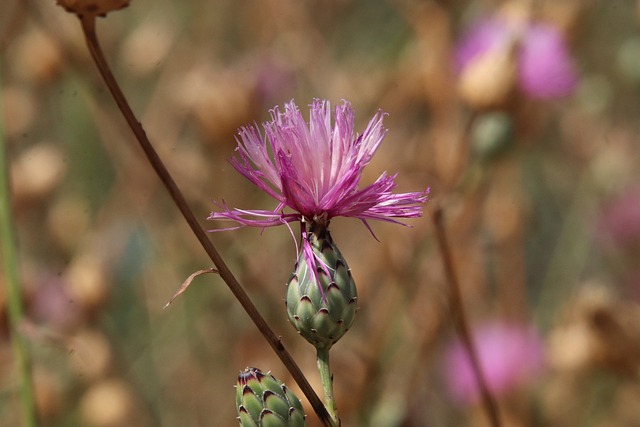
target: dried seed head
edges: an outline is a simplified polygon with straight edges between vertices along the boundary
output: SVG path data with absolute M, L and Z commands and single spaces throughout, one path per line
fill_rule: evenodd
M 106 16 L 106 14 L 112 11 L 121 9 L 129 5 L 130 0 L 56 0 L 57 3 L 69 12 L 77 14 L 79 16 L 89 15 L 100 16 Z

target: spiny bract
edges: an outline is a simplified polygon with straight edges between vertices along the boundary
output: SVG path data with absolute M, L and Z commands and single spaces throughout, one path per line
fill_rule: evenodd
M 301 427 L 306 426 L 304 410 L 300 401 L 284 384 L 269 373 L 264 373 L 257 368 L 249 367 L 239 374 L 236 387 L 236 402 L 240 427 Z

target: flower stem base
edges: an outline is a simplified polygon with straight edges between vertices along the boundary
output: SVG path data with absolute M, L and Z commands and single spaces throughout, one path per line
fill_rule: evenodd
M 334 423 L 334 426 L 340 426 L 340 422 L 337 409 L 336 403 L 333 392 L 333 376 L 330 369 L 329 350 L 327 349 L 317 348 L 317 363 L 321 379 L 324 398 L 324 403 L 326 408 Z

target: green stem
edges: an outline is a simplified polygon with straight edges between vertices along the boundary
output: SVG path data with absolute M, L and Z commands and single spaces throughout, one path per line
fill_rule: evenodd
M 317 348 L 317 362 L 322 384 L 325 406 L 333 422 L 332 426 L 339 426 L 340 424 L 336 403 L 333 392 L 333 376 L 330 369 L 329 353 L 329 349 L 323 349 Z
M 24 316 L 22 296 L 20 285 L 11 203 L 9 172 L 7 156 L 7 145 L 4 139 L 3 129 L 0 121 L 0 173 L 0 232 L 2 244 L 2 263 L 4 271 L 7 293 L 8 314 L 10 333 L 13 352 L 20 381 L 20 397 L 25 427 L 35 427 L 38 423 L 35 408 L 30 358 L 27 342 L 18 330 Z

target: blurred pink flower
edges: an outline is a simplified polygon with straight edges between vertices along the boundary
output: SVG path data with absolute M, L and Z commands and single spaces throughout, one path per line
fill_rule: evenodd
M 285 94 L 290 94 L 295 91 L 296 83 L 296 75 L 291 65 L 274 57 L 266 57 L 260 61 L 257 68 L 255 84 L 253 96 L 262 104 L 271 105 L 274 99 L 280 99 Z
M 598 222 L 598 234 L 600 239 L 607 243 L 612 243 L 618 246 L 624 247 L 632 245 L 636 243 L 640 243 L 640 186 L 627 190 L 612 200 L 605 206 Z
M 83 310 L 73 298 L 69 292 L 67 282 L 55 275 L 48 275 L 43 277 L 38 281 L 38 285 L 30 300 L 29 307 L 29 313 L 35 321 L 48 327 L 61 330 L 67 330 L 76 326 L 81 321 L 83 314 Z
M 354 111 L 348 101 L 336 107 L 333 128 L 330 102 L 321 100 L 314 100 L 310 107 L 310 121 L 308 125 L 293 101 L 285 105 L 285 112 L 281 112 L 277 106 L 271 111 L 272 120 L 263 124 L 264 136 L 256 126 L 249 126 L 239 129 L 237 156 L 230 160 L 235 169 L 279 203 L 273 210 L 250 210 L 231 208 L 224 204 L 220 212 L 213 212 L 208 219 L 215 220 L 231 220 L 242 226 L 267 227 L 282 225 L 293 221 L 328 223 L 331 218 L 340 216 L 357 218 L 365 222 L 370 219 L 399 222 L 392 218 L 406 218 L 419 217 L 422 213 L 422 204 L 427 201 L 428 190 L 409 193 L 393 193 L 396 175 L 381 174 L 375 182 L 361 189 L 358 185 L 364 168 L 370 161 L 386 134 L 382 122 L 384 114 L 380 111 L 375 114 L 361 136 L 354 132 Z M 284 212 L 287 207 L 294 212 Z
M 500 395 L 512 390 L 517 386 L 535 377 L 541 370 L 543 366 L 543 344 L 541 338 L 531 329 L 525 327 L 500 323 L 491 323 L 477 328 L 474 332 L 474 341 L 483 373 L 490 391 L 496 395 Z M 446 379 L 453 398 L 462 403 L 472 403 L 479 399 L 479 390 L 476 384 L 476 380 L 464 346 L 457 340 L 446 350 Z
M 477 22 L 462 38 L 456 49 L 456 68 L 461 71 L 478 58 L 495 50 L 515 48 L 519 86 L 523 92 L 532 98 L 539 99 L 551 99 L 570 95 L 574 90 L 578 80 L 576 71 L 568 48 L 562 34 L 552 26 L 542 23 L 533 23 L 522 25 L 518 23 L 513 23 L 504 18 L 490 17 Z

